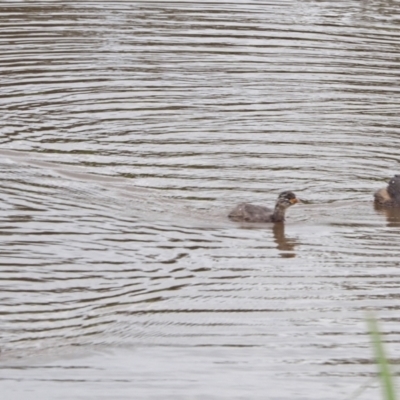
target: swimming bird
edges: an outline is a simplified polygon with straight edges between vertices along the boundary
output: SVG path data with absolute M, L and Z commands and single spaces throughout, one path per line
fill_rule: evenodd
M 374 200 L 376 205 L 386 207 L 400 207 L 400 175 L 395 175 L 389 182 L 388 187 L 380 189 L 374 193 Z
M 228 217 L 233 221 L 254 222 L 283 222 L 285 219 L 285 211 L 291 206 L 299 202 L 295 195 L 292 191 L 285 191 L 280 193 L 275 206 L 274 210 L 263 206 L 260 206 L 247 203 L 242 203 L 237 206 L 229 213 Z

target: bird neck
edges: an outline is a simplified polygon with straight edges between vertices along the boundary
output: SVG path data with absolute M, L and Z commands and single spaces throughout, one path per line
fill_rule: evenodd
M 272 216 L 272 220 L 275 222 L 280 222 L 285 220 L 285 213 L 286 209 L 277 205 L 276 205 Z

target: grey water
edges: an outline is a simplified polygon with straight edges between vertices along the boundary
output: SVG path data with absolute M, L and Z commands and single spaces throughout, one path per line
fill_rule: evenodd
M 365 321 L 367 311 L 373 310 L 383 331 L 390 357 L 396 362 L 400 349 L 400 211 L 375 211 L 371 196 L 395 173 L 400 173 L 400 35 L 398 2 L 389 0 L 341 1 L 294 0 L 225 2 L 39 1 L 0 1 L 0 390 L 3 399 L 24 399 L 33 395 L 41 399 L 379 399 L 379 384 Z M 237 203 L 245 201 L 272 206 L 282 190 L 293 190 L 303 202 L 289 209 L 285 224 L 237 224 L 225 217 Z

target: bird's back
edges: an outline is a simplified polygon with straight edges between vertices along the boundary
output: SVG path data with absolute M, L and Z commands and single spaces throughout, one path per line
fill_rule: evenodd
M 247 203 L 241 203 L 232 210 L 228 216 L 231 220 L 235 221 L 256 222 L 272 222 L 273 210 L 263 206 L 260 206 Z
M 383 189 L 380 189 L 374 193 L 374 198 L 375 202 L 379 205 L 382 205 L 387 204 L 392 202 L 392 200 L 386 188 L 381 188 Z

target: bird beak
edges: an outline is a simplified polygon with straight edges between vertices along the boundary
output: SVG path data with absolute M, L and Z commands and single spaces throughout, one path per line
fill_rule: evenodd
M 295 204 L 299 202 L 300 201 L 296 198 L 291 199 L 289 200 L 291 204 Z

